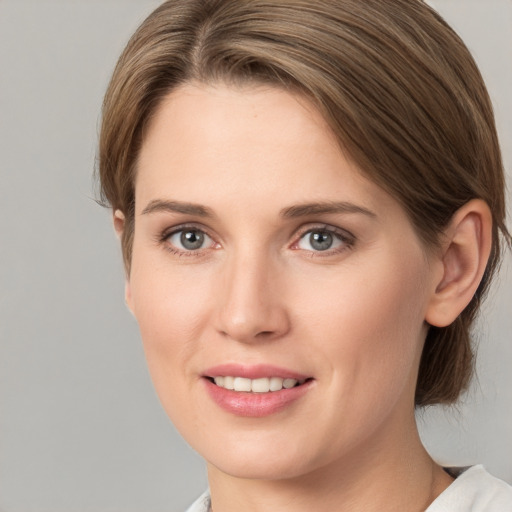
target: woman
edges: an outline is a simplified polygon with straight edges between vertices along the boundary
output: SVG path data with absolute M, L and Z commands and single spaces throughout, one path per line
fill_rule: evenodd
M 472 365 L 470 327 L 500 259 L 500 239 L 511 241 L 505 223 L 503 170 L 490 102 L 478 70 L 464 44 L 435 12 L 418 0 L 366 1 L 175 0 L 163 3 L 140 27 L 121 56 L 105 98 L 99 161 L 103 198 L 113 209 L 115 227 L 121 239 L 126 271 L 126 301 L 139 323 L 150 372 L 162 404 L 181 434 L 207 461 L 210 490 L 193 505 L 190 511 L 273 510 L 319 510 L 502 511 L 512 508 L 512 489 L 477 466 L 466 470 L 445 470 L 433 461 L 419 441 L 414 407 L 454 402 L 469 383 Z

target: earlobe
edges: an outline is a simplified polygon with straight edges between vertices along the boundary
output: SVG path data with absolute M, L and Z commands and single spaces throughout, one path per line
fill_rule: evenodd
M 483 200 L 475 199 L 467 203 L 455 213 L 449 225 L 444 232 L 445 238 L 443 245 L 442 252 L 439 257 L 442 268 L 442 278 L 437 282 L 427 310 L 426 321 L 431 325 L 439 327 L 445 327 L 451 324 L 465 308 L 469 304 L 479 285 L 485 270 L 490 255 L 492 240 L 492 216 L 488 206 Z
M 122 234 L 124 229 L 125 221 L 125 217 L 124 213 L 120 210 L 116 209 L 113 214 L 113 222 L 115 231 L 118 238 L 121 239 Z
M 121 240 L 122 236 L 125 226 L 125 217 L 124 213 L 120 209 L 116 209 L 113 214 L 113 221 L 114 227 L 117 237 Z M 131 289 L 129 276 L 126 274 L 125 283 L 125 302 L 127 307 L 132 314 L 134 314 L 132 302 Z

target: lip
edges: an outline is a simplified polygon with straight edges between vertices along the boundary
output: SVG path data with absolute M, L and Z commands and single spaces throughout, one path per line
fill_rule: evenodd
M 235 364 L 225 364 L 210 368 L 202 375 L 202 380 L 211 399 L 220 407 L 227 412 L 237 416 L 259 418 L 271 415 L 282 411 L 307 394 L 314 384 L 314 379 L 302 374 L 286 369 L 269 365 L 261 365 L 247 366 Z M 292 388 L 278 391 L 263 393 L 238 392 L 220 387 L 214 384 L 210 379 L 217 376 L 234 376 L 255 379 L 266 377 L 273 377 L 290 378 L 298 380 L 307 380 L 303 384 Z
M 298 380 L 306 380 L 312 376 L 302 374 L 283 368 L 276 366 L 264 364 L 252 365 L 245 365 L 229 363 L 215 366 L 208 369 L 203 373 L 202 377 L 232 376 L 253 379 L 268 377 L 292 378 Z

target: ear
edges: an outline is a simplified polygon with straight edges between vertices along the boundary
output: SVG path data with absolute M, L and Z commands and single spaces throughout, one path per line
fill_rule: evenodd
M 479 285 L 483 275 L 490 255 L 492 240 L 492 217 L 489 207 L 483 200 L 475 199 L 468 202 L 455 213 L 450 223 L 444 232 L 444 239 L 441 252 L 437 257 L 442 270 L 438 275 L 442 276 L 438 281 L 428 306 L 426 321 L 431 325 L 439 327 L 445 327 L 451 324 L 465 308 L 469 304 Z
M 116 234 L 119 240 L 120 239 L 121 239 L 125 224 L 125 216 L 124 214 L 121 210 L 117 209 L 113 212 L 113 223 Z
M 125 214 L 120 210 L 118 209 L 113 212 L 113 222 L 115 231 L 117 236 L 119 240 L 121 240 L 125 225 Z M 125 302 L 129 310 L 133 314 L 132 298 L 131 294 L 130 277 L 127 272 L 125 275 Z

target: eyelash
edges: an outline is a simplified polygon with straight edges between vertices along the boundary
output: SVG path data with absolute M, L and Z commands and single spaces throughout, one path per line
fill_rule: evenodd
M 356 242 L 356 237 L 349 232 L 326 224 L 314 226 L 313 227 L 309 226 L 302 231 L 300 231 L 296 234 L 297 239 L 292 245 L 292 250 L 303 250 L 311 253 L 311 257 L 328 257 L 338 255 L 353 248 Z M 309 251 L 305 249 L 300 249 L 298 246 L 305 236 L 313 233 L 328 233 L 343 244 L 341 247 L 334 249 L 328 249 L 324 251 Z
M 315 226 L 309 226 L 297 232 L 294 236 L 295 241 L 289 246 L 293 250 L 302 251 L 311 253 L 309 257 L 327 257 L 337 255 L 353 248 L 356 242 L 356 237 L 349 232 L 326 224 Z M 158 237 L 157 242 L 165 247 L 164 248 L 172 254 L 181 257 L 199 257 L 204 256 L 204 251 L 212 247 L 203 248 L 196 250 L 180 250 L 169 242 L 170 237 L 184 231 L 194 231 L 205 235 L 215 241 L 214 237 L 209 234 L 204 228 L 191 224 L 184 224 L 165 230 Z M 298 246 L 305 236 L 312 233 L 327 233 L 334 236 L 338 240 L 344 244 L 341 247 L 333 250 L 328 248 L 324 251 L 318 251 L 302 249 Z
M 164 230 L 157 240 L 170 253 L 179 257 L 199 257 L 204 256 L 204 251 L 209 248 L 203 248 L 196 250 L 183 250 L 179 249 L 170 243 L 169 240 L 173 235 L 186 231 L 194 231 L 205 235 L 214 240 L 214 237 L 209 234 L 208 231 L 201 227 L 191 224 L 185 224 Z

